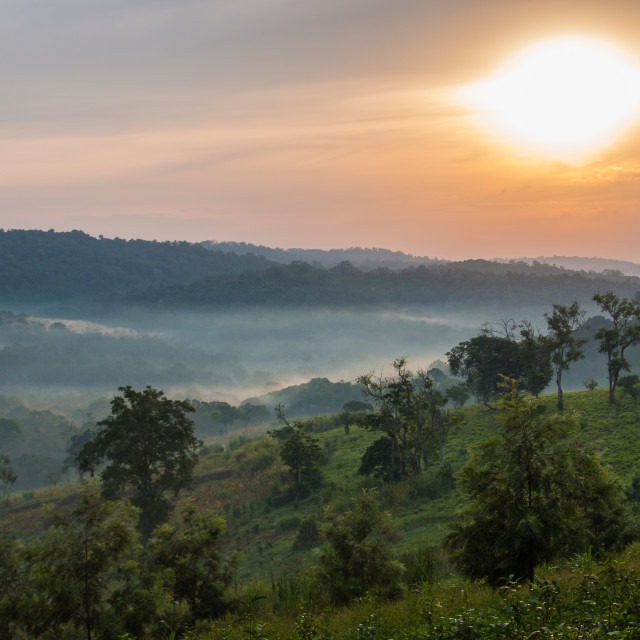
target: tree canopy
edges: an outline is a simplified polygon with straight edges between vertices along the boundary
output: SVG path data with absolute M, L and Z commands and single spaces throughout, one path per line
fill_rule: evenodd
M 469 507 L 453 528 L 448 540 L 463 570 L 473 578 L 486 577 L 492 585 L 511 575 L 532 581 L 536 565 L 560 555 L 622 546 L 630 540 L 629 520 L 624 505 L 624 495 L 618 483 L 610 478 L 592 453 L 583 447 L 568 446 L 560 441 L 561 436 L 575 424 L 575 416 L 545 415 L 541 402 L 518 390 L 518 381 L 504 379 L 498 419 L 499 433 L 497 437 L 479 446 L 471 462 L 460 474 L 460 481 L 469 495 Z
M 551 359 L 555 369 L 557 390 L 557 403 L 559 409 L 563 409 L 562 375 L 572 363 L 584 358 L 583 345 L 587 342 L 587 338 L 580 338 L 576 334 L 584 325 L 585 312 L 580 307 L 577 301 L 573 301 L 570 305 L 553 305 L 553 311 L 551 315 L 545 314 L 549 332 Z
M 357 380 L 363 387 L 375 410 L 363 416 L 361 424 L 371 431 L 376 431 L 384 434 L 384 438 L 375 442 L 365 454 L 362 468 L 375 468 L 382 464 L 386 468 L 379 473 L 385 477 L 403 478 L 420 475 L 425 461 L 436 454 L 443 431 L 444 418 L 441 410 L 448 400 L 435 387 L 434 382 L 425 371 L 418 371 L 416 375 L 408 368 L 406 358 L 398 358 L 393 362 L 394 376 L 377 378 L 370 374 L 361 375 Z M 385 464 L 379 457 L 388 453 L 390 457 Z M 377 461 L 371 466 L 372 459 Z
M 602 311 L 608 313 L 613 323 L 613 327 L 601 327 L 595 331 L 594 338 L 599 341 L 599 352 L 606 354 L 609 388 L 609 403 L 615 403 L 615 391 L 621 371 L 628 371 L 631 367 L 625 353 L 630 346 L 640 343 L 640 304 L 627 298 L 620 298 L 610 290 L 602 294 L 595 294 L 592 299 L 599 304 Z
M 131 499 L 133 505 L 141 509 L 140 528 L 144 538 L 148 538 L 154 526 L 165 519 L 171 507 L 165 495 L 169 491 L 176 495 L 191 482 L 193 469 L 197 460 L 197 451 L 202 443 L 195 437 L 193 423 L 186 415 L 194 409 L 188 402 L 165 398 L 164 392 L 148 386 L 143 391 L 137 391 L 130 386 L 119 387 L 122 395 L 114 397 L 111 403 L 111 415 L 96 424 L 99 428 L 95 437 L 83 446 L 78 456 L 78 466 L 81 472 L 95 473 L 100 468 L 103 494 L 109 499 L 121 496 L 127 488 L 132 490 Z

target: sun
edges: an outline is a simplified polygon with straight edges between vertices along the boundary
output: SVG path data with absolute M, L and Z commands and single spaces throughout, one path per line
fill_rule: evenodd
M 516 144 L 550 155 L 562 158 L 575 158 L 613 143 L 631 123 L 640 117 L 640 70 L 622 50 L 604 41 L 582 37 L 562 37 L 539 42 L 521 51 L 493 76 L 462 88 L 458 95 L 466 105 L 472 107 L 492 129 Z

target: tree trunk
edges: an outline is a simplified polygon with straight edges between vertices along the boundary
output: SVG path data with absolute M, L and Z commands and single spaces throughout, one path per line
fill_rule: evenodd
M 563 392 L 561 384 L 562 380 L 562 373 L 560 367 L 557 372 L 556 378 L 557 390 L 557 405 L 559 410 L 563 410 L 564 406 L 563 405 Z

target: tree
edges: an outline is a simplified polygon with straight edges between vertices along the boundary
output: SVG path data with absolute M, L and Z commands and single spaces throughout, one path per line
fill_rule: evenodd
M 325 521 L 320 530 L 322 536 L 326 542 L 316 553 L 319 576 L 326 586 L 334 604 L 345 604 L 369 591 L 374 591 L 389 596 L 396 595 L 400 590 L 400 582 L 404 568 L 396 559 L 390 547 L 390 543 L 396 532 L 396 527 L 389 513 L 383 511 L 375 493 L 371 491 L 365 491 L 358 497 L 353 499 L 353 508 L 339 515 L 328 506 L 324 511 Z
M 441 409 L 448 400 L 434 388 L 434 381 L 424 371 L 418 371 L 415 376 L 407 367 L 407 359 L 398 357 L 393 363 L 395 374 L 392 378 L 376 377 L 371 374 L 360 376 L 357 380 L 363 387 L 366 394 L 371 400 L 376 410 L 364 416 L 362 426 L 370 430 L 383 433 L 390 442 L 391 459 L 386 466 L 395 474 L 398 467 L 402 478 L 419 475 L 422 470 L 423 461 L 435 453 L 440 436 L 443 417 Z M 372 446 L 377 448 L 376 458 L 384 446 L 377 440 Z
M 563 409 L 562 375 L 572 363 L 584 358 L 583 345 L 587 342 L 586 338 L 577 337 L 577 332 L 584 327 L 585 311 L 581 309 L 577 301 L 573 301 L 569 306 L 554 304 L 551 316 L 545 314 L 548 328 L 551 352 L 551 360 L 555 368 L 557 391 L 557 405 L 559 409 Z
M 63 629 L 70 626 L 83 628 L 88 640 L 94 637 L 105 637 L 109 633 L 141 630 L 125 626 L 123 622 L 127 617 L 124 611 L 116 605 L 117 596 L 116 591 L 124 573 L 134 568 L 123 561 L 135 547 L 137 535 L 134 526 L 137 514 L 129 504 L 105 501 L 97 491 L 90 491 L 81 495 L 69 515 L 53 512 L 54 522 L 43 541 L 33 543 L 29 550 L 31 569 L 29 577 L 30 596 L 20 606 L 23 613 L 22 623 L 29 637 L 38 637 L 45 632 L 51 637 L 63 637 Z M 146 616 L 139 606 L 136 615 L 136 626 Z M 150 606 L 145 613 L 153 611 Z
M 465 382 L 460 383 L 448 387 L 445 393 L 447 397 L 453 402 L 454 406 L 461 408 L 471 396 L 469 385 Z
M 621 546 L 630 540 L 630 528 L 622 491 L 618 483 L 608 477 L 595 455 L 581 447 L 564 445 L 558 442 L 562 434 L 576 422 L 573 416 L 545 415 L 542 402 L 519 391 L 517 381 L 505 379 L 498 421 L 500 432 L 497 438 L 480 445 L 471 462 L 460 474 L 460 482 L 470 496 L 468 510 L 454 526 L 447 540 L 463 570 L 473 578 L 486 577 L 492 585 L 509 576 L 532 580 L 537 565 L 558 555 L 579 553 L 590 548 L 597 550 Z
M 524 385 L 528 392 L 537 397 L 547 386 L 552 378 L 553 372 L 551 360 L 551 340 L 534 329 L 533 325 L 527 321 L 523 321 L 520 325 L 519 359 L 522 365 L 524 373 Z
M 248 403 L 244 403 L 239 407 L 242 412 L 241 419 L 245 428 L 250 425 L 269 424 L 271 415 L 268 409 L 264 405 Z
M 585 388 L 590 391 L 594 390 L 598 387 L 599 383 L 596 379 L 592 377 L 584 382 Z
M 163 524 L 156 528 L 147 546 L 150 568 L 158 574 L 163 587 L 167 591 L 172 602 L 186 602 L 189 609 L 188 621 L 192 622 L 202 619 L 219 617 L 229 610 L 230 604 L 225 594 L 226 588 L 230 583 L 235 566 L 234 562 L 224 564 L 221 559 L 221 539 L 225 526 L 224 520 L 212 511 L 199 513 L 194 503 L 188 502 L 182 509 L 179 521 Z
M 303 422 L 297 421 L 292 425 L 287 421 L 284 410 L 284 406 L 280 404 L 276 409 L 276 416 L 285 423 L 282 428 L 269 431 L 268 434 L 279 442 L 279 451 L 282 461 L 289 467 L 290 476 L 294 483 L 296 499 L 305 496 L 310 490 L 318 487 L 322 482 L 322 475 L 318 467 L 324 456 L 317 438 L 305 432 Z
M 640 304 L 626 298 L 619 299 L 612 291 L 608 291 L 603 294 L 595 294 L 593 298 L 599 305 L 602 311 L 610 315 L 614 327 L 600 327 L 594 334 L 594 338 L 600 342 L 598 350 L 607 355 L 607 366 L 609 386 L 609 402 L 613 404 L 615 400 L 615 391 L 621 371 L 629 371 L 631 365 L 625 356 L 626 349 L 640 342 Z
M 236 420 L 241 420 L 245 417 L 242 408 L 232 406 L 228 403 L 223 401 L 217 401 L 213 403 L 214 408 L 211 413 L 211 417 L 214 423 L 222 424 L 224 428 L 224 433 L 227 433 L 229 426 Z
M 26 566 L 24 560 L 24 546 L 12 537 L 6 522 L 0 520 L 0 637 L 7 640 L 11 640 L 18 625 L 20 603 L 26 592 Z
M 372 404 L 357 400 L 352 400 L 343 404 L 342 411 L 339 415 L 340 421 L 343 426 L 346 435 L 349 435 L 350 429 L 350 425 L 354 422 L 360 420 L 367 412 L 372 410 L 373 408 Z
M 7 500 L 10 492 L 17 479 L 17 475 L 14 473 L 9 456 L 5 454 L 0 454 L 0 503 L 5 503 Z
M 75 426 L 70 426 L 69 431 L 69 438 L 66 450 L 66 455 L 63 462 L 63 471 L 67 472 L 70 467 L 74 467 L 83 475 L 79 468 L 79 455 L 84 445 L 91 441 L 95 435 L 95 425 L 84 424 L 81 429 Z
M 500 329 L 485 326 L 479 335 L 460 343 L 454 347 L 446 354 L 452 375 L 464 378 L 479 402 L 489 403 L 500 394 L 500 375 L 506 375 L 515 379 L 525 379 L 526 371 L 522 364 L 520 357 L 520 348 L 514 337 L 515 324 L 511 321 L 503 321 L 500 325 Z
M 634 402 L 636 402 L 640 396 L 640 377 L 636 374 L 631 374 L 633 375 L 621 376 L 618 381 L 618 385 L 623 391 L 623 395 L 630 395 Z
M 381 479 L 385 482 L 396 482 L 400 480 L 402 476 L 402 470 L 399 463 L 398 456 L 394 454 L 394 445 L 392 440 L 386 435 L 375 440 L 372 444 L 368 446 L 361 458 L 361 462 L 358 471 L 358 475 L 372 475 L 377 478 Z
M 22 435 L 22 431 L 18 422 L 13 419 L 5 418 L 0 418 L 0 449 L 6 449 L 6 447 L 12 444 L 20 439 Z
M 99 430 L 94 438 L 83 446 L 78 457 L 79 471 L 94 473 L 102 463 L 107 462 L 100 474 L 103 493 L 107 498 L 121 496 L 126 489 L 131 489 L 131 502 L 140 509 L 140 528 L 143 538 L 147 539 L 155 525 L 165 519 L 171 507 L 165 493 L 170 492 L 176 495 L 191 482 L 193 469 L 197 460 L 196 452 L 202 443 L 195 437 L 193 422 L 185 415 L 194 409 L 188 402 L 167 399 L 162 392 L 148 386 L 142 391 L 136 391 L 130 386 L 119 387 L 123 395 L 114 397 L 111 403 L 111 415 L 97 423 Z

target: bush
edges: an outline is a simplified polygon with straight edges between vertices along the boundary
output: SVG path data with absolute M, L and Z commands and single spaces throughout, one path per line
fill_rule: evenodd
M 299 523 L 297 530 L 293 546 L 296 549 L 310 548 L 317 546 L 320 541 L 320 536 L 318 526 L 314 519 L 306 517 Z
M 382 511 L 376 492 L 364 491 L 359 497 L 352 500 L 352 509 L 342 514 L 337 514 L 331 509 L 325 508 L 325 522 L 321 528 L 321 533 L 327 544 L 322 546 L 317 553 L 319 578 L 326 588 L 333 603 L 340 605 L 345 604 L 369 591 L 387 597 L 396 597 L 401 591 L 401 579 L 404 568 L 396 559 L 390 547 L 390 542 L 396 532 L 396 527 L 389 513 Z
M 296 528 L 300 525 L 301 521 L 300 516 L 296 515 L 283 515 L 277 522 L 277 527 L 279 531 L 288 531 Z

